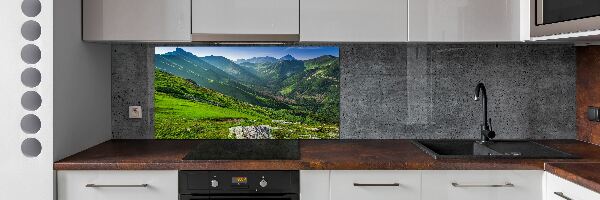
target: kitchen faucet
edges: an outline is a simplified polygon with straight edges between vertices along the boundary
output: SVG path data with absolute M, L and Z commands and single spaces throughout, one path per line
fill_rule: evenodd
M 489 123 L 488 125 L 487 108 L 487 96 L 485 87 L 483 83 L 479 83 L 476 87 L 474 99 L 475 101 L 479 101 L 482 97 L 483 117 L 483 122 L 481 125 L 481 139 L 480 143 L 486 143 L 488 142 L 495 137 L 495 133 L 492 129 L 491 124 L 491 118 L 489 119 Z M 481 91 L 481 95 L 480 97 L 480 93 Z

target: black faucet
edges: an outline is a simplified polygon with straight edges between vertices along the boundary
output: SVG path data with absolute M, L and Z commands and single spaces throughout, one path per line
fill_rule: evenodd
M 488 142 L 495 137 L 496 133 L 492 130 L 491 123 L 491 118 L 489 119 L 489 123 L 488 125 L 487 108 L 487 96 L 485 87 L 483 83 L 479 83 L 476 87 L 474 100 L 479 102 L 480 98 L 480 92 L 483 99 L 482 101 L 483 113 L 483 122 L 481 125 L 481 143 L 486 143 Z

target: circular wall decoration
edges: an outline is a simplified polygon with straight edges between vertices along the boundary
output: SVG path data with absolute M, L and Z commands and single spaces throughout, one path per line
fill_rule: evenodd
M 21 5 L 21 7 L 23 14 L 29 17 L 34 17 L 38 15 L 41 11 L 41 4 L 39 0 L 24 0 Z
M 41 81 L 41 75 L 40 71 L 34 68 L 28 68 L 24 70 L 21 75 L 21 81 L 23 84 L 24 85 L 31 88 L 35 87 L 39 85 Z
M 40 37 L 41 33 L 41 27 L 39 23 L 35 21 L 31 20 L 29 20 L 22 25 L 21 29 L 21 33 L 23 37 L 27 40 L 32 41 L 36 40 Z
M 34 64 L 38 62 L 41 58 L 41 52 L 38 46 L 32 44 L 28 44 L 24 46 L 21 51 L 21 57 L 24 62 L 28 64 Z
M 29 134 L 33 134 L 37 133 L 40 129 L 41 127 L 41 123 L 40 119 L 36 115 L 30 114 L 28 114 L 23 117 L 21 121 L 21 128 L 25 133 Z
M 21 150 L 24 155 L 28 157 L 37 157 L 41 152 L 42 148 L 41 144 L 37 139 L 33 138 L 28 138 L 24 140 L 21 145 Z
M 24 109 L 31 111 L 37 110 L 41 105 L 42 101 L 41 97 L 37 92 L 33 91 L 28 91 L 24 93 L 21 99 L 21 103 Z
M 40 38 L 41 34 L 41 27 L 39 23 L 30 19 L 21 25 L 21 34 L 23 38 L 29 41 L 34 41 Z M 35 64 L 39 62 L 41 58 L 41 51 L 39 47 L 33 44 L 27 44 L 21 48 L 21 59 L 28 64 Z M 36 134 L 41 128 L 41 121 L 39 117 L 33 114 L 27 114 L 21 119 L 20 126 L 23 131 L 28 134 Z M 41 96 L 35 91 L 27 91 L 22 95 L 21 102 L 22 105 L 25 110 L 32 111 L 36 110 L 41 107 L 42 100 Z M 34 138 L 26 138 L 21 145 L 21 152 L 27 157 L 36 157 L 41 153 L 42 147 L 40 141 Z M 41 81 L 41 75 L 40 71 L 34 68 L 26 68 L 21 74 L 21 80 L 22 84 L 28 87 L 35 87 L 39 85 Z M 22 0 L 21 9 L 24 15 L 28 17 L 35 17 L 41 13 L 41 2 L 38 0 Z

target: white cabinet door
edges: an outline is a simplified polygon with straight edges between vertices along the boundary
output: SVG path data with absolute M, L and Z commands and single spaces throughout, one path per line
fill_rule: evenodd
M 569 199 L 576 200 L 600 200 L 600 194 L 583 187 L 552 174 L 546 172 L 546 191 L 545 195 L 547 200 L 565 200 Z
M 192 26 L 193 40 L 197 41 L 204 40 L 204 41 L 217 40 L 224 37 L 228 40 L 244 40 L 244 37 L 260 37 L 260 35 L 267 35 L 265 39 L 278 40 L 277 37 L 283 35 L 291 35 L 296 37 L 296 42 L 299 32 L 299 0 L 192 0 Z M 236 36 L 227 38 L 227 35 Z
M 191 41 L 191 9 L 190 0 L 83 0 L 83 40 L 90 41 Z
M 151 170 L 135 171 L 122 170 L 116 171 L 97 171 L 75 170 L 57 171 L 57 190 L 58 200 L 178 200 L 178 171 L 149 171 Z M 144 188 L 141 186 L 147 184 Z
M 329 186 L 330 180 L 330 170 L 301 170 L 300 173 L 300 200 L 329 200 L 329 194 L 330 190 Z
M 409 41 L 442 42 L 468 42 L 491 41 L 518 41 L 529 40 L 530 27 L 529 4 L 529 0 L 410 0 L 409 5 Z
M 439 171 L 423 171 L 422 174 L 422 200 L 542 200 L 543 195 L 542 186 L 542 181 L 543 171 L 527 170 L 464 170 L 450 171 L 443 170 Z
M 401 171 L 393 170 L 379 171 L 375 170 L 361 171 L 354 170 L 342 171 L 335 170 L 331 171 L 330 182 L 330 194 L 331 200 L 412 200 L 416 200 L 420 198 L 421 186 L 420 175 L 420 171 Z
M 403 42 L 407 41 L 407 14 L 408 0 L 302 0 L 301 4 L 300 37 L 300 41 L 317 42 Z

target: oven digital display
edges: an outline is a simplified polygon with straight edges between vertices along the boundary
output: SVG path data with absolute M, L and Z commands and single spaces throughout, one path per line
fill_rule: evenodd
M 246 177 L 232 177 L 232 184 L 237 185 L 246 185 L 248 181 L 248 178 Z

